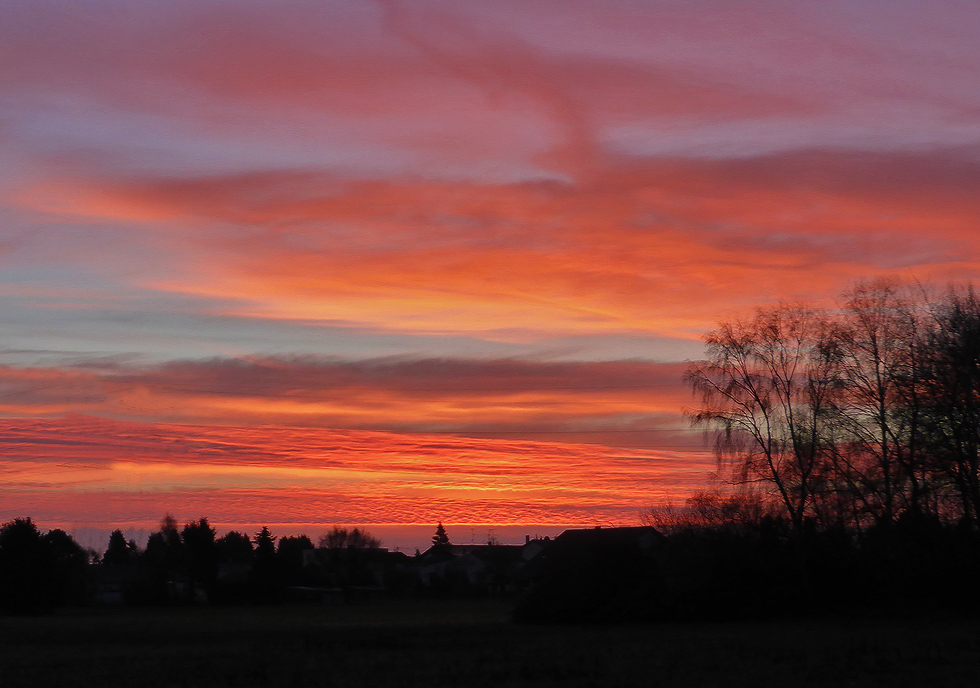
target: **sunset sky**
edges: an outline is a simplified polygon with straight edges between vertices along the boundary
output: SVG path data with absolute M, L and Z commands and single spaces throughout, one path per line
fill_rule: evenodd
M 205 515 L 222 530 L 274 523 L 274 532 L 320 534 L 331 524 L 365 525 L 392 546 L 422 545 L 441 520 L 455 541 L 558 531 L 567 526 L 635 524 L 643 507 L 683 498 L 706 480 L 715 460 L 682 415 L 694 402 L 681 379 L 686 361 L 702 356 L 701 336 L 720 320 L 776 299 L 827 302 L 859 279 L 881 275 L 940 283 L 977 279 L 980 257 L 980 3 L 907 0 L 504 0 L 482 1 L 35 0 L 0 5 L 0 520 L 29 514 L 44 528 L 145 533 L 170 511 L 182 522 Z

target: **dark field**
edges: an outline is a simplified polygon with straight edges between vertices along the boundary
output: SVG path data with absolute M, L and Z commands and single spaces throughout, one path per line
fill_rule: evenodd
M 645 626 L 514 626 L 507 621 L 509 606 L 498 602 L 476 601 L 377 602 L 353 607 L 305 607 L 138 609 L 69 611 L 46 617 L 0 618 L 0 686 L 357 686 L 602 686 L 889 686 L 975 686 L 980 684 L 980 631 L 973 621 L 887 621 L 662 624 Z

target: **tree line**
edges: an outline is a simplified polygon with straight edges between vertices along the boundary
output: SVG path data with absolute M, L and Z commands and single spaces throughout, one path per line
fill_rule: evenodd
M 700 403 L 688 413 L 692 423 L 714 437 L 719 466 L 718 484 L 691 496 L 682 508 L 652 508 L 643 519 L 665 537 L 650 547 L 597 546 L 551 553 L 545 576 L 536 581 L 519 611 L 527 621 L 604 621 L 807 616 L 861 613 L 911 615 L 945 613 L 980 614 L 980 351 L 980 297 L 971 286 L 952 286 L 940 292 L 892 280 L 875 280 L 857 284 L 826 309 L 811 303 L 769 305 L 723 323 L 705 336 L 706 358 L 689 364 L 685 377 Z
M 797 533 L 806 527 L 862 529 L 871 526 L 888 528 L 900 520 L 940 519 L 976 532 L 980 523 L 980 299 L 971 287 L 951 288 L 935 299 L 923 289 L 883 279 L 858 285 L 842 297 L 840 309 L 828 310 L 809 305 L 779 305 L 757 309 L 751 317 L 725 322 L 706 336 L 708 358 L 690 365 L 685 377 L 700 397 L 700 406 L 691 416 L 694 424 L 716 432 L 718 455 L 733 472 L 735 483 L 758 486 Z
M 785 303 L 757 308 L 751 315 L 724 322 L 706 336 L 706 359 L 689 364 L 685 377 L 700 401 L 689 420 L 714 436 L 723 487 L 697 492 L 681 510 L 655 508 L 646 519 L 670 536 L 651 565 L 657 591 L 653 615 L 698 616 L 782 615 L 860 607 L 905 612 L 933 610 L 980 611 L 980 597 L 974 584 L 980 574 L 980 298 L 971 286 L 953 286 L 940 293 L 892 280 L 862 282 L 841 296 L 835 308 Z
M 85 549 L 66 532 L 57 528 L 44 534 L 30 518 L 17 518 L 0 526 L 0 608 L 9 612 L 47 611 L 59 606 L 87 603 L 100 594 L 99 586 L 112 588 L 119 603 L 148 604 L 201 601 L 220 602 L 266 602 L 279 600 L 287 586 L 332 586 L 371 585 L 374 580 L 368 566 L 371 551 L 379 553 L 381 541 L 365 530 L 335 526 L 315 543 L 306 535 L 276 537 L 266 526 L 253 536 L 233 530 L 220 537 L 205 517 L 181 526 L 168 514 L 142 548 L 120 530 L 113 530 L 103 553 Z M 320 566 L 309 566 L 309 556 L 318 553 Z

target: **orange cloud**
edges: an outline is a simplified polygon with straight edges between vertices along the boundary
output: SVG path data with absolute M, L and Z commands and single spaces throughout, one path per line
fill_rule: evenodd
M 255 358 L 176 362 L 143 368 L 107 360 L 91 369 L 0 369 L 0 410 L 11 416 L 55 416 L 70 412 L 94 413 L 120 419 L 230 425 L 279 425 L 450 433 L 480 437 L 548 439 L 619 446 L 698 447 L 699 441 L 679 414 L 691 396 L 681 380 L 683 364 L 661 364 L 638 361 L 579 362 L 392 358 L 356 361 L 312 358 Z
M 357 522 L 387 524 L 426 523 L 440 518 L 457 523 L 552 523 L 634 522 L 642 508 L 670 497 L 681 498 L 697 486 L 714 462 L 704 451 L 617 450 L 578 444 L 278 427 L 255 428 L 121 423 L 77 415 L 55 420 L 5 420 L 0 423 L 0 441 L 5 451 L 5 479 L 0 489 L 0 519 L 28 513 L 43 522 L 98 527 L 137 522 L 151 526 L 164 511 L 179 511 L 182 518 L 205 513 L 220 523 L 282 522 L 285 515 L 299 523 Z
M 875 9 L 894 35 L 846 22 L 833 11 L 757 2 L 748 11 L 720 1 L 706 7 L 577 3 L 575 13 L 546 1 L 537 8 L 427 3 L 417 8 L 389 0 L 311 11 L 307 6 L 241 7 L 231 14 L 208 3 L 175 2 L 168 10 L 142 6 L 104 24 L 86 7 L 2 10 L 0 36 L 18 58 L 0 66 L 0 79 L 30 107 L 10 127 L 21 164 L 9 200 L 32 217 L 139 228 L 120 242 L 160 249 L 165 265 L 148 276 L 119 278 L 140 288 L 216 300 L 215 313 L 429 335 L 462 334 L 498 341 L 525 341 L 600 333 L 695 337 L 724 313 L 758 301 L 835 293 L 857 277 L 911 271 L 918 277 L 971 275 L 977 267 L 975 224 L 978 180 L 969 90 L 973 53 L 950 53 L 958 71 L 936 62 L 934 35 L 903 39 L 907 7 Z M 930 16 L 920 20 L 955 37 L 968 22 Z M 101 274 L 115 268 L 90 257 L 75 264 Z
M 245 229 L 165 233 L 159 238 L 187 258 L 178 271 L 141 286 L 236 302 L 225 314 L 430 334 L 467 333 L 500 340 L 599 333 L 639 333 L 691 337 L 711 327 L 720 313 L 776 297 L 797 298 L 834 294 L 859 277 L 883 274 L 945 279 L 975 269 L 979 255 L 974 231 L 980 168 L 958 153 L 876 155 L 823 152 L 741 160 L 629 162 L 590 184 L 481 185 L 408 181 L 344 183 L 328 175 L 287 173 L 198 180 L 130 182 L 106 185 L 99 193 L 120 199 L 113 207 L 137 206 L 133 219 L 169 216 L 176 222 L 238 224 Z

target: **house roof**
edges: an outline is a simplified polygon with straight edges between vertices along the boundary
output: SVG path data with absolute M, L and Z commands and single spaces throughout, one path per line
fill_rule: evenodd
M 449 544 L 447 545 L 432 545 L 421 554 L 419 558 L 422 561 L 437 561 L 446 560 L 467 554 L 481 546 L 477 545 L 459 545 Z
M 523 545 L 482 545 L 473 549 L 470 554 L 488 563 L 512 563 L 522 561 Z
M 636 527 L 598 527 L 587 529 L 571 529 L 565 531 L 555 538 L 555 544 L 560 547 L 575 546 L 623 546 L 638 547 L 646 549 L 660 543 L 667 538 L 651 526 L 638 526 Z
M 424 561 L 441 561 L 463 556 L 470 555 L 489 563 L 500 563 L 514 561 L 520 561 L 524 545 L 480 545 L 471 544 L 467 545 L 433 545 L 420 555 L 419 560 Z

